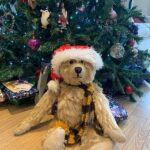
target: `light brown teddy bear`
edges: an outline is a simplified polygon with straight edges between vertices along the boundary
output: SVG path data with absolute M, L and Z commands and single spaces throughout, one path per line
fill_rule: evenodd
M 101 57 L 92 47 L 84 46 L 73 46 L 65 45 L 57 49 L 54 53 L 52 61 L 52 69 L 56 75 L 60 77 L 60 81 L 56 80 L 48 82 L 48 90 L 43 96 L 33 110 L 29 117 L 26 118 L 18 127 L 15 132 L 15 135 L 20 135 L 27 131 L 39 123 L 42 118 L 47 112 L 51 110 L 54 103 L 57 103 L 57 110 L 55 118 L 51 123 L 51 127 L 43 143 L 43 150 L 62 150 L 66 149 L 83 150 L 111 150 L 115 149 L 115 142 L 125 142 L 125 137 L 121 130 L 118 126 L 110 110 L 107 98 L 104 95 L 101 88 L 97 85 L 93 83 L 96 71 L 103 67 L 103 63 Z M 73 146 L 66 146 L 71 145 Z

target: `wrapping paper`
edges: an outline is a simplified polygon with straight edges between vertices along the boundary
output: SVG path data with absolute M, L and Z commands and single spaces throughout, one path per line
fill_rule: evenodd
M 112 113 L 116 121 L 119 122 L 127 119 L 128 118 L 128 114 L 124 107 L 120 105 L 117 101 L 110 96 L 108 95 L 106 95 L 109 101 L 109 105 Z
M 27 85 L 31 85 L 31 84 L 24 80 L 15 80 L 17 81 L 12 81 L 8 83 L 8 82 L 3 84 L 4 86 L 4 90 L 3 90 L 6 95 L 6 97 L 9 101 L 13 102 L 14 101 L 18 101 L 22 99 L 28 98 L 34 96 L 38 91 L 33 85 L 29 88 Z M 26 89 L 24 88 L 20 88 L 23 86 L 26 85 L 27 89 L 26 87 Z M 16 91 L 18 92 L 14 92 L 14 88 Z M 19 87 L 20 90 L 18 90 L 18 87 Z M 13 86 L 13 90 L 12 88 Z M 16 86 L 17 88 L 15 88 Z

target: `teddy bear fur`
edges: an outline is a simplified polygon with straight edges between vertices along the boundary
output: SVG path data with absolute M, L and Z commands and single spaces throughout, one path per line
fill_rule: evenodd
M 19 125 L 15 131 L 15 135 L 20 135 L 31 129 L 33 127 L 39 124 L 39 123 L 46 113 L 51 110 L 54 103 L 57 102 L 57 112 L 56 117 L 52 120 L 50 124 L 50 128 L 43 142 L 42 146 L 44 150 L 65 150 L 63 149 L 70 150 L 115 150 L 115 142 L 125 142 L 125 137 L 121 130 L 118 126 L 113 116 L 109 107 L 108 101 L 103 92 L 101 88 L 97 85 L 93 83 L 96 71 L 93 66 L 89 63 L 81 60 L 71 60 L 65 62 L 61 64 L 60 69 L 60 76 L 64 81 L 60 83 L 57 81 L 50 81 L 47 86 L 49 87 L 47 91 L 36 105 L 30 115 Z M 84 97 L 84 90 L 77 86 L 81 84 L 93 84 L 94 89 L 93 98 L 95 108 L 95 112 L 97 120 L 101 126 L 103 130 L 104 134 L 100 135 L 97 133 L 92 125 L 89 125 L 84 131 L 84 133 L 81 139 L 81 143 L 77 144 L 68 147 L 64 144 L 65 142 L 65 133 L 64 129 L 59 127 L 54 129 L 52 126 L 53 122 L 58 121 L 56 120 L 61 120 L 68 124 L 72 128 L 81 122 L 82 106 L 82 100 Z M 82 68 L 82 72 L 78 76 L 75 71 L 75 67 L 79 67 Z

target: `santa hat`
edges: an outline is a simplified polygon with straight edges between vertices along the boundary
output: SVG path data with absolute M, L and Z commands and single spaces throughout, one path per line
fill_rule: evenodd
M 54 51 L 52 61 L 51 59 L 52 69 L 51 76 L 52 80 L 56 80 L 59 79 L 59 69 L 62 63 L 68 60 L 74 59 L 78 60 L 82 60 L 87 62 L 91 64 L 95 69 L 96 70 L 98 70 L 103 67 L 103 62 L 101 57 L 99 53 L 95 51 L 93 47 L 85 46 L 77 46 L 63 45 Z

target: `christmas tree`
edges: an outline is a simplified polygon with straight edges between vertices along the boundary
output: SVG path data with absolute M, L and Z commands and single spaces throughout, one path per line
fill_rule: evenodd
M 86 45 L 93 46 L 102 56 L 105 64 L 103 69 L 97 73 L 95 81 L 101 84 L 106 89 L 111 89 L 114 93 L 118 92 L 124 94 L 130 95 L 131 97 L 133 92 L 139 95 L 141 95 L 136 86 L 137 79 L 147 80 L 150 78 L 150 74 L 146 70 L 146 64 L 149 60 L 149 56 L 148 51 L 141 51 L 135 48 L 134 47 L 134 43 L 140 41 L 141 39 L 138 35 L 138 27 L 133 23 L 133 18 L 138 18 L 144 22 L 144 18 L 140 12 L 135 7 L 131 7 L 131 1 L 123 0 L 1 0 L 0 9 L 0 81 L 1 83 L 15 79 L 35 77 L 36 73 L 40 70 L 42 62 L 46 64 L 50 62 L 53 51 L 60 46 L 65 44 L 76 45 Z

